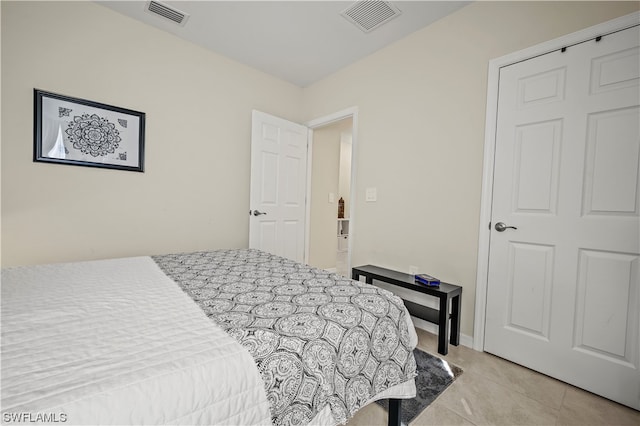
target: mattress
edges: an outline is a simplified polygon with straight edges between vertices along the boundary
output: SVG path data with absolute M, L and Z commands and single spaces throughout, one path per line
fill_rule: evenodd
M 365 404 L 380 398 L 409 398 L 415 396 L 415 362 L 411 353 L 417 342 L 415 331 L 400 299 L 385 291 L 255 250 L 227 250 L 210 252 L 11 268 L 2 271 L 2 422 L 22 422 L 88 424 L 295 424 L 330 425 L 342 423 Z
M 131 424 L 246 424 L 271 425 L 269 405 L 261 378 L 248 351 L 221 329 L 213 325 L 200 308 L 163 273 L 149 257 L 15 268 L 2 271 L 2 364 L 1 371 L 2 419 L 4 423 Z

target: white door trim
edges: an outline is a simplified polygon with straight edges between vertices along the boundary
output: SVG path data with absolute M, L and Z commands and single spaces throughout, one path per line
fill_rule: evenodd
M 484 339 L 486 299 L 487 295 L 490 233 L 489 224 L 491 220 L 491 210 L 493 194 L 493 177 L 497 115 L 499 76 L 500 68 L 538 56 L 609 33 L 634 26 L 640 24 L 640 11 L 582 30 L 491 60 L 488 67 L 488 79 L 483 169 L 481 199 L 480 226 L 478 244 L 478 253 L 474 325 L 473 348 L 482 352 L 484 348 Z
M 346 109 L 315 119 L 309 121 L 304 124 L 310 129 L 308 135 L 308 152 L 307 185 L 306 220 L 305 239 L 305 248 L 304 259 L 307 264 L 309 260 L 310 240 L 310 224 L 311 208 L 310 203 L 312 167 L 312 157 L 313 129 L 325 126 L 343 119 L 352 118 L 352 157 L 349 209 L 350 214 L 347 268 L 351 269 L 351 259 L 353 244 L 353 236 L 355 213 L 356 180 L 357 164 L 357 140 L 358 118 L 358 107 L 351 107 Z

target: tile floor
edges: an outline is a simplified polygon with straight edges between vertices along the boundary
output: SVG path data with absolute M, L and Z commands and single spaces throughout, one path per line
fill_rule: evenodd
M 422 413 L 409 426 L 428 425 L 633 425 L 640 426 L 640 412 L 610 401 L 497 357 L 462 346 L 450 346 L 448 355 L 444 359 L 462 368 L 464 373 L 451 385 Z M 385 411 L 374 403 L 360 410 L 347 426 L 363 426 L 386 425 L 387 419 Z M 417 328 L 419 339 L 418 348 L 439 356 L 437 352 L 437 336 Z

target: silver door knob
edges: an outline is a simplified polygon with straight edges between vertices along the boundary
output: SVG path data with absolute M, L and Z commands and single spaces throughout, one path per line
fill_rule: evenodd
M 261 212 L 257 210 L 253 210 L 253 215 L 256 216 L 265 215 L 268 213 L 264 212 Z
M 518 228 L 513 226 L 508 226 L 502 222 L 499 222 L 495 224 L 495 230 L 499 232 L 503 232 L 507 229 L 512 229 L 516 230 Z

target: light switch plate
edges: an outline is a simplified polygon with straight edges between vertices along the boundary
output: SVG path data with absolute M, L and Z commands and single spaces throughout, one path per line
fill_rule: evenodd
M 328 202 L 330 203 L 334 203 L 335 201 L 335 194 L 333 193 L 329 193 L 328 196 Z
M 366 196 L 365 198 L 367 202 L 376 202 L 377 200 L 377 188 L 373 187 L 369 188 L 366 188 Z

